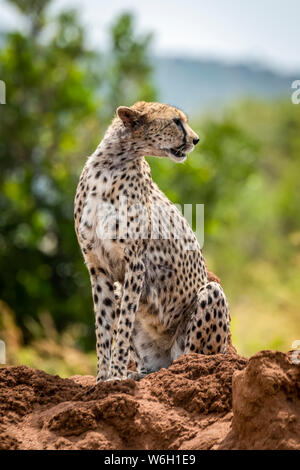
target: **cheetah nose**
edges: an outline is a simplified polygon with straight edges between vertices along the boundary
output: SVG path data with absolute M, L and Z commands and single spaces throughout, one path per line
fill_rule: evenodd
M 199 138 L 195 138 L 194 140 L 193 138 L 193 144 L 196 145 L 197 145 L 200 139 Z

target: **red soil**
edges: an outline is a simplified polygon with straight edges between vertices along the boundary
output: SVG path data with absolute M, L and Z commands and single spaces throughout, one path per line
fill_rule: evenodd
M 65 379 L 23 366 L 0 368 L 0 449 L 300 449 L 300 365 L 293 365 L 288 355 L 278 352 L 262 351 L 248 360 L 232 351 L 225 355 L 205 356 L 193 354 L 179 358 L 168 370 L 162 369 L 137 383 L 132 380 L 109 382 L 95 385 L 95 378 L 90 376 L 76 376 Z

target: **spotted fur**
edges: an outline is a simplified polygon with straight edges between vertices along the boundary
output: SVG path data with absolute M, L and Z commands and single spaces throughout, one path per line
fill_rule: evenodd
M 210 282 L 200 247 L 192 230 L 182 215 L 153 182 L 149 166 L 144 157 L 151 155 L 170 158 L 176 162 L 182 162 L 198 142 L 198 137 L 188 124 L 186 115 L 178 109 L 164 104 L 139 102 L 129 108 L 120 106 L 112 123 L 95 152 L 87 160 L 79 181 L 75 201 L 75 227 L 79 243 L 90 274 L 95 312 L 98 366 L 97 381 L 127 378 L 130 353 L 136 362 L 137 372 L 128 376 L 139 378 L 162 367 L 168 367 L 178 356 L 192 352 L 206 354 L 225 353 L 229 328 L 228 306 L 224 292 L 218 282 Z M 128 220 L 126 227 L 121 227 L 123 206 L 125 200 Z M 109 231 L 113 227 L 114 235 Z

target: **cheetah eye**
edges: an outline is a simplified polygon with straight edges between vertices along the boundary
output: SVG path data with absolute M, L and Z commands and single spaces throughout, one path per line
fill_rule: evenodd
M 178 118 L 174 118 L 173 121 L 177 126 L 181 126 L 181 120 Z

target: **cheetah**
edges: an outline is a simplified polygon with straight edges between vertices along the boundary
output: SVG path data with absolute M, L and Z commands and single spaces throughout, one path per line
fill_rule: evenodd
M 191 353 L 208 354 L 226 353 L 229 330 L 229 314 L 227 301 L 221 285 L 216 280 L 210 281 L 200 246 L 193 231 L 177 207 L 173 205 L 152 179 L 150 168 L 144 157 L 153 156 L 172 159 L 176 163 L 183 162 L 199 141 L 197 134 L 190 128 L 186 115 L 180 110 L 169 105 L 159 103 L 137 102 L 131 107 L 119 106 L 112 122 L 96 150 L 87 160 L 79 180 L 74 205 L 75 228 L 79 244 L 90 276 L 94 306 L 98 365 L 97 382 L 131 377 L 137 380 L 161 368 L 167 368 L 179 355 Z M 127 370 L 130 356 L 136 364 L 136 372 Z

